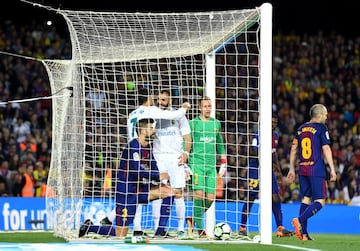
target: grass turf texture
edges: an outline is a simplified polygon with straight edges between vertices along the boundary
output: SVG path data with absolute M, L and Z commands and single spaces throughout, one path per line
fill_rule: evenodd
M 279 238 L 273 237 L 273 245 L 251 244 L 231 244 L 233 243 L 226 244 L 226 251 L 245 250 L 255 250 L 253 251 L 272 250 L 295 250 L 285 246 L 288 245 L 295 248 L 297 247 L 303 249 L 311 249 L 331 251 L 338 251 L 357 250 L 360 245 L 360 235 L 317 234 L 310 235 L 316 240 L 304 242 L 298 240 L 295 236 L 288 238 Z M 64 239 L 55 237 L 51 231 L 45 232 L 0 232 L 0 242 L 15 243 L 53 243 L 66 242 Z M 200 249 L 212 251 L 224 251 L 224 245 L 221 240 L 217 243 L 197 243 L 194 239 L 194 243 L 178 244 L 175 239 L 171 244 L 185 245 Z M 155 245 L 161 245 L 160 243 Z

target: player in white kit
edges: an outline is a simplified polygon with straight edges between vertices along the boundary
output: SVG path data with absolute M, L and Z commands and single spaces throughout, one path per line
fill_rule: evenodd
M 188 120 L 185 116 L 178 120 L 161 119 L 157 120 L 155 131 L 156 137 L 154 141 L 154 156 L 157 162 L 160 173 L 160 179 L 164 182 L 170 181 L 170 186 L 176 190 L 175 198 L 171 197 L 152 201 L 152 207 L 155 229 L 155 237 L 171 237 L 165 229 L 167 225 L 171 211 L 172 205 L 175 200 L 176 214 L 178 221 L 178 228 L 177 237 L 181 238 L 185 237 L 184 227 L 185 215 L 185 204 L 183 194 L 184 189 L 186 185 L 185 169 L 191 145 L 190 128 Z M 158 106 L 163 110 L 175 110 L 175 108 L 171 107 L 171 101 L 170 92 L 167 90 L 162 90 L 159 94 Z
M 156 120 L 161 119 L 167 119 L 177 121 L 185 117 L 186 112 L 190 109 L 190 105 L 188 102 L 184 102 L 181 109 L 175 110 L 163 110 L 158 107 L 153 105 L 153 100 L 150 94 L 148 89 L 140 89 L 138 92 L 138 101 L 139 107 L 130 113 L 127 122 L 128 141 L 136 137 L 136 124 L 139 119 L 144 118 L 152 118 Z M 141 227 L 141 219 L 142 205 L 138 205 L 136 213 L 134 220 L 134 236 L 145 235 Z
M 190 104 L 188 102 L 184 102 L 181 109 L 171 111 L 169 110 L 163 110 L 158 107 L 153 105 L 153 100 L 150 94 L 148 89 L 140 89 L 138 92 L 138 99 L 139 107 L 130 113 L 127 121 L 127 125 L 128 141 L 132 140 L 132 139 L 137 137 L 136 132 L 136 125 L 137 121 L 143 118 L 152 118 L 156 120 L 159 119 L 169 119 L 178 120 L 184 117 L 186 113 L 190 108 Z

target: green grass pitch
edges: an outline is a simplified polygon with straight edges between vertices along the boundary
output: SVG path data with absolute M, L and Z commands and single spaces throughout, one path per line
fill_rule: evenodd
M 277 238 L 274 236 L 272 245 L 268 245 L 249 243 L 231 243 L 227 242 L 225 246 L 221 241 L 214 241 L 210 243 L 197 243 L 196 240 L 190 242 L 178 244 L 175 239 L 171 244 L 191 246 L 198 249 L 213 251 L 257 250 L 255 251 L 270 250 L 278 251 L 285 250 L 311 250 L 338 251 L 357 250 L 360 246 L 360 235 L 327 234 L 312 234 L 311 236 L 316 240 L 304 242 L 298 240 L 295 236 L 288 238 Z M 58 243 L 60 242 L 65 243 L 66 241 L 61 238 L 55 237 L 51 231 L 46 231 L 44 232 L 0 232 L 0 242 L 5 243 Z M 150 240 L 148 245 L 152 245 Z M 157 243 L 156 245 L 162 245 Z

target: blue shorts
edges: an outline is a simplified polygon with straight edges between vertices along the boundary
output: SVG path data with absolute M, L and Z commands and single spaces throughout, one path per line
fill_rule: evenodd
M 259 164 L 257 159 L 255 158 L 250 158 L 249 162 L 248 173 L 248 182 L 249 198 L 250 200 L 254 200 L 259 198 Z
M 321 199 L 326 199 L 326 181 L 324 177 L 312 176 L 305 176 L 299 175 L 300 195 L 302 197 L 306 196 L 312 198 L 312 200 Z
M 249 193 L 249 198 L 253 200 L 258 199 L 259 191 L 259 184 L 258 179 L 251 179 L 250 177 L 248 185 Z M 279 188 L 276 177 L 275 173 L 273 171 L 272 176 L 272 194 L 279 194 Z
M 259 195 L 259 181 L 260 180 L 256 179 L 249 178 L 248 182 L 249 198 L 251 200 L 253 200 L 258 199 Z
M 136 213 L 136 209 L 138 204 L 148 204 L 148 193 L 140 193 L 142 194 L 134 195 L 130 195 L 118 196 L 122 199 L 118 199 L 120 200 L 116 202 L 116 210 L 115 225 L 118 226 L 128 226 L 133 223 L 134 218 Z

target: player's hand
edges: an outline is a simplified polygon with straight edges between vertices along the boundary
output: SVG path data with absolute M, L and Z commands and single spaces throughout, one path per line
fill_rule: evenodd
M 179 166 L 185 165 L 187 163 L 188 159 L 189 153 L 185 151 L 185 152 L 181 154 L 178 158 L 179 162 L 178 163 Z
M 289 183 L 293 183 L 295 179 L 295 171 L 291 169 L 290 169 L 287 175 L 287 178 Z
M 187 112 L 191 107 L 191 106 L 189 102 L 184 102 L 182 105 L 182 106 Z
M 227 169 L 227 162 L 226 157 L 222 157 L 221 159 L 221 163 L 220 168 L 218 174 L 219 177 L 222 177 L 226 175 Z
M 334 182 L 335 181 L 337 180 L 337 176 L 335 171 L 331 171 L 330 174 L 330 181 Z
M 191 179 L 191 175 L 193 175 L 193 172 L 192 171 L 187 164 L 182 165 L 184 166 L 185 178 L 186 182 L 187 181 Z

